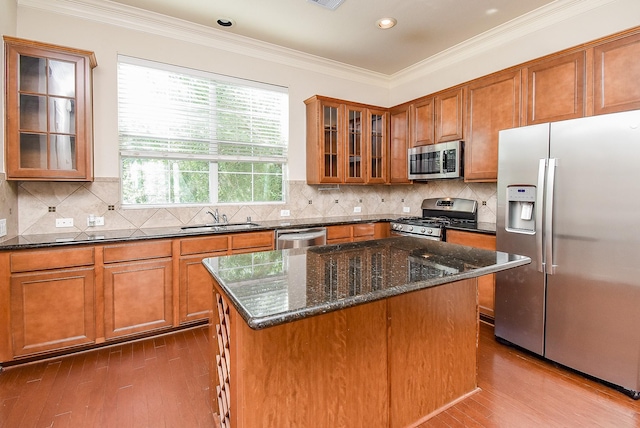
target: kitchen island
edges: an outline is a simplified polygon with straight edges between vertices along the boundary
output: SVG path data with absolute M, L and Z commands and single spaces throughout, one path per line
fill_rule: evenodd
M 212 325 L 215 365 L 212 369 L 212 394 L 217 402 L 223 427 L 396 427 L 415 426 L 441 410 L 476 391 L 476 361 L 478 330 L 478 311 L 476 277 L 530 263 L 530 258 L 415 238 L 398 237 L 363 242 L 208 258 L 202 261 L 214 278 L 216 314 Z

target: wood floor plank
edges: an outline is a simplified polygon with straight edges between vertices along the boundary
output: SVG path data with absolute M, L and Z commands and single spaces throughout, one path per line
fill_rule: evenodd
M 209 372 L 211 361 L 208 335 L 210 330 L 205 326 L 182 331 L 160 338 L 153 338 L 5 369 L 0 375 L 0 428 L 61 428 L 157 427 L 178 428 L 215 427 L 215 405 L 210 400 Z M 478 364 L 478 383 L 480 391 L 422 424 L 419 428 L 450 428 L 469 427 L 498 428 L 571 428 L 575 427 L 612 428 L 640 428 L 640 403 L 609 387 L 519 350 L 496 343 L 491 326 L 481 325 Z

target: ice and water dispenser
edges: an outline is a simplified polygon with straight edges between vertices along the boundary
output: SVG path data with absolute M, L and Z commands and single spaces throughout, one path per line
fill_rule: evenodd
M 507 197 L 506 230 L 510 232 L 529 234 L 535 234 L 535 215 L 536 193 L 536 186 L 507 186 Z

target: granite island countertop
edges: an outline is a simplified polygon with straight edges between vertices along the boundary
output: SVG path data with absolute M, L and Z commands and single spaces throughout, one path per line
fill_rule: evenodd
M 411 237 L 394 237 L 360 242 L 207 258 L 202 262 L 216 280 L 230 302 L 249 326 L 256 330 L 407 293 L 456 281 L 480 276 L 528 264 L 532 261 L 527 257 Z

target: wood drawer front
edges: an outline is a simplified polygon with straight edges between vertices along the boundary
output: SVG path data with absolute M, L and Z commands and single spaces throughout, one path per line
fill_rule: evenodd
M 11 254 L 10 259 L 11 272 L 28 272 L 33 271 L 93 265 L 95 261 L 94 256 L 94 247 L 85 247 L 83 248 L 62 249 L 35 251 L 19 251 Z
M 342 225 L 340 226 L 330 226 L 326 228 L 327 234 L 327 240 L 347 239 L 351 239 L 352 227 L 351 225 Z
M 159 258 L 168 257 L 172 257 L 172 248 L 171 241 L 149 241 L 149 242 L 111 246 L 104 247 L 104 263 L 109 263 Z
M 450 243 L 459 244 L 477 248 L 491 250 L 495 251 L 496 247 L 496 238 L 494 235 L 490 235 L 478 233 L 465 232 L 453 230 L 446 230 L 446 241 Z
M 228 239 L 228 235 L 224 235 L 222 236 L 212 236 L 199 238 L 183 239 L 180 244 L 181 255 L 199 254 L 204 253 L 221 252 L 225 252 L 229 249 Z
M 359 238 L 366 237 L 373 238 L 375 234 L 375 226 L 372 222 L 368 224 L 355 224 L 351 227 L 353 227 L 353 238 Z
M 263 248 L 261 249 L 269 248 L 273 249 L 274 245 L 274 231 L 266 231 L 264 232 L 256 232 L 235 234 L 231 235 L 231 247 L 233 251 L 254 248 Z

